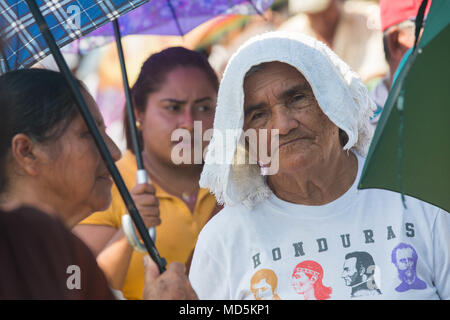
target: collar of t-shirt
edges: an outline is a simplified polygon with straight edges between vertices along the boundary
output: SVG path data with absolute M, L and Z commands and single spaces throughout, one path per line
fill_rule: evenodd
M 331 202 L 324 205 L 313 206 L 297 204 L 285 201 L 279 198 L 273 193 L 271 195 L 266 203 L 274 209 L 278 211 L 282 214 L 288 215 L 295 218 L 304 219 L 320 219 L 327 218 L 347 211 L 345 210 L 354 203 L 358 191 L 357 187 L 361 174 L 365 159 L 357 154 L 354 153 L 358 160 L 358 167 L 357 176 L 351 187 L 339 198 Z

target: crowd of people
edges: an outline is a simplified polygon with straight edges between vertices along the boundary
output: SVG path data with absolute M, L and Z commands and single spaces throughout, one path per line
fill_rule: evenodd
M 0 299 L 273 299 L 450 299 L 450 215 L 442 209 L 412 197 L 406 197 L 406 208 L 397 192 L 376 189 L 358 190 L 357 186 L 373 134 L 401 60 L 414 44 L 414 19 L 422 1 L 303 0 L 289 2 L 289 19 L 262 29 L 270 32 L 256 32 L 250 28 L 231 41 L 220 62 L 211 49 L 209 60 L 205 53 L 181 47 L 170 47 L 148 57 L 131 89 L 131 94 L 141 150 L 134 150 L 128 112 L 122 114 L 127 151 L 122 152 L 108 134 L 101 109 L 85 84 L 77 79 L 78 86 L 146 226 L 156 230 L 155 246 L 169 266 L 162 274 L 147 253 L 138 251 L 129 242 L 123 223 L 127 210 L 62 74 L 45 68 L 35 68 L 10 71 L 0 76 L 0 266 Z M 149 183 L 136 183 L 136 156 L 142 156 Z M 221 132 L 256 132 L 255 141 L 242 134 L 222 142 Z M 189 155 L 182 164 L 173 161 L 174 151 L 182 144 Z M 214 130 L 208 141 L 194 133 L 199 123 L 203 131 Z M 188 141 L 172 138 L 177 129 L 192 134 Z M 203 161 L 197 162 L 197 146 L 206 151 Z M 245 162 L 238 162 L 237 153 L 245 151 Z M 268 150 L 269 160 L 261 158 L 260 149 Z M 278 143 L 274 148 L 271 133 L 274 129 Z M 275 161 L 277 170 L 267 173 Z

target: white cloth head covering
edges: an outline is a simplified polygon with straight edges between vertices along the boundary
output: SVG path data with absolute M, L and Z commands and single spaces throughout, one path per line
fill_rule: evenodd
M 373 133 L 373 128 L 370 124 L 369 119 L 376 107 L 363 83 L 355 72 L 323 43 L 301 33 L 291 33 L 276 31 L 256 36 L 247 41 L 231 58 L 226 68 L 220 85 L 214 123 L 214 133 L 209 145 L 199 186 L 209 189 L 216 197 L 217 201 L 227 206 L 241 204 L 251 207 L 259 201 L 266 199 L 271 193 L 262 176 L 258 165 L 237 165 L 235 160 L 236 150 L 242 147 L 240 134 L 229 139 L 225 132 L 231 129 L 241 132 L 244 121 L 244 77 L 251 67 L 266 62 L 277 61 L 287 63 L 300 71 L 309 83 L 321 109 L 333 123 L 346 132 L 349 139 L 343 150 L 353 149 L 362 156 L 366 155 Z

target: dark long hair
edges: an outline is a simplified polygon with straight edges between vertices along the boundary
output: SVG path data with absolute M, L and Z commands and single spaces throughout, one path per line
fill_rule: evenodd
M 158 91 L 164 82 L 167 75 L 169 73 L 177 67 L 194 67 L 204 71 L 214 88 L 218 91 L 219 83 L 217 75 L 204 55 L 198 52 L 181 47 L 172 47 L 152 55 L 144 62 L 137 80 L 131 89 L 131 93 L 133 101 L 134 107 L 138 112 L 145 112 L 147 99 L 150 94 Z M 131 137 L 128 114 L 126 108 L 124 111 L 124 131 L 128 149 L 135 153 Z M 139 135 L 139 143 L 142 149 L 143 144 L 142 135 Z
M 11 141 L 14 136 L 19 133 L 25 134 L 38 143 L 50 143 L 55 141 L 61 136 L 78 113 L 73 96 L 61 73 L 42 69 L 25 69 L 8 72 L 0 76 L 0 126 L 1 130 L 0 163 L 5 165 L 8 152 L 11 147 Z M 6 187 L 6 174 L 1 174 L 0 191 Z M 80 88 L 84 88 L 79 80 Z

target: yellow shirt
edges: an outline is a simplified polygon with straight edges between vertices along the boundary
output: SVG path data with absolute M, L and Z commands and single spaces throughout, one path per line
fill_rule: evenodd
M 156 247 L 161 256 L 166 259 L 168 265 L 173 262 L 179 262 L 186 263 L 196 243 L 198 235 L 201 229 L 207 222 L 216 204 L 215 197 L 206 189 L 200 189 L 193 214 L 184 202 L 180 199 L 166 192 L 153 182 L 159 203 L 160 216 L 162 223 L 156 227 Z M 122 291 L 124 295 L 127 299 L 141 299 L 144 286 L 144 276 L 143 257 L 146 253 L 141 253 L 134 251 L 131 259 L 130 264 Z M 87 224 L 111 226 L 118 229 L 121 227 L 121 216 L 126 213 L 126 208 L 115 184 L 112 189 L 112 204 L 106 211 L 96 212 L 81 222 L 81 224 Z M 136 185 L 136 174 L 137 168 L 135 155 L 128 150 L 117 164 L 117 166 L 129 191 Z

